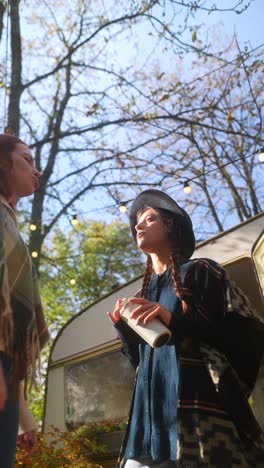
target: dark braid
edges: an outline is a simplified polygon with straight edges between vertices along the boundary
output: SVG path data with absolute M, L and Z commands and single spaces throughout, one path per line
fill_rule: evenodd
M 144 275 L 141 291 L 140 289 L 140 297 L 145 298 L 147 294 L 148 288 L 153 270 L 152 261 L 151 257 L 148 253 L 147 257 Z
M 181 301 L 182 306 L 182 310 L 184 315 L 188 313 L 189 307 L 188 303 L 186 301 L 187 297 L 192 295 L 188 289 L 183 287 L 182 281 L 180 273 L 181 255 L 177 252 L 173 251 L 170 258 L 172 267 L 172 272 L 174 289 L 177 296 Z

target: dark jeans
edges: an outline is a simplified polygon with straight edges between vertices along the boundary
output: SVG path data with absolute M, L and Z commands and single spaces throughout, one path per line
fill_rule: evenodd
M 12 372 L 10 360 L 6 354 L 0 351 L 0 358 L 2 365 L 7 384 L 8 390 L 8 399 L 6 405 L 4 409 L 0 414 L 0 468 L 12 468 L 16 449 L 16 444 L 18 428 L 19 416 L 19 407 L 18 403 L 14 398 L 14 392 L 12 387 L 11 376 L 12 378 L 11 371 Z

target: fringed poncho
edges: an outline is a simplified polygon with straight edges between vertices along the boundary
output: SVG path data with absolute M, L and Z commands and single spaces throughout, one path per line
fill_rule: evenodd
M 1 349 L 7 353 L 12 358 L 14 375 L 17 380 L 24 380 L 31 383 L 36 383 L 37 366 L 36 364 L 39 356 L 40 350 L 48 340 L 49 336 L 42 309 L 38 286 L 37 276 L 32 264 L 31 258 L 27 248 L 18 230 L 17 226 L 16 215 L 5 199 L 0 195 L 0 341 Z

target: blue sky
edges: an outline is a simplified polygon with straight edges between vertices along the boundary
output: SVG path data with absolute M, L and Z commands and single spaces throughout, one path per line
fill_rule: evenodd
M 224 13 L 216 13 L 208 16 L 207 14 L 201 15 L 207 23 L 216 24 L 222 22 L 226 31 L 231 35 L 236 32 L 238 39 L 247 45 L 251 48 L 254 48 L 264 42 L 263 26 L 264 8 L 264 4 L 263 0 L 254 0 L 246 12 L 240 15 L 226 12 Z M 230 0 L 221 0 L 220 4 L 230 4 Z
M 249 50 L 257 47 L 264 43 L 263 25 L 264 7 L 264 0 L 253 0 L 248 10 L 239 15 L 232 12 L 216 12 L 209 15 L 205 12 L 196 13 L 195 17 L 194 24 L 204 23 L 204 30 L 210 29 L 215 25 L 219 25 L 224 35 L 226 34 L 231 39 L 235 32 L 236 33 L 239 44 L 242 49 L 247 46 Z M 119 57 L 122 61 L 125 55 L 126 60 L 132 61 L 136 58 L 138 62 L 140 60 L 144 61 L 148 51 L 149 53 L 157 42 L 147 35 L 149 28 L 145 23 L 144 26 L 139 28 L 139 33 L 143 39 L 136 52 L 131 48 L 129 54 L 126 47 L 124 51 L 119 43 L 118 50 Z M 89 194 L 85 202 L 77 205 L 86 218 L 90 217 L 100 219 L 106 215 L 103 210 L 98 207 L 111 205 L 111 201 L 105 199 L 105 197 L 101 198 L 100 194 Z M 171 64 L 170 55 L 159 54 L 158 49 L 161 51 L 162 47 L 157 48 L 154 55 L 155 61 L 159 62 L 164 69 L 171 68 Z M 230 0 L 220 0 L 221 7 L 230 6 Z M 115 216 L 121 216 L 125 222 L 127 215 L 121 215 L 116 212 Z M 93 211 L 92 207 L 99 208 L 99 212 Z M 179 23 L 182 16 L 178 16 Z M 91 213 L 88 212 L 91 206 Z

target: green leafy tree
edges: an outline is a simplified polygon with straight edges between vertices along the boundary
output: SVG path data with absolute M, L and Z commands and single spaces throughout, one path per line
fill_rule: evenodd
M 56 229 L 52 238 L 50 246 L 45 249 L 40 273 L 41 289 L 45 311 L 50 322 L 55 331 L 72 315 L 77 311 L 89 305 L 142 272 L 142 259 L 136 246 L 133 241 L 127 224 L 117 221 L 108 224 L 102 221 L 79 222 L 71 231 L 65 234 L 62 230 Z
M 67 234 L 58 229 L 54 233 L 49 246 L 43 255 L 40 273 L 42 301 L 51 334 L 51 344 L 58 331 L 69 319 L 82 309 L 143 272 L 143 260 L 130 234 L 128 225 L 118 221 L 108 224 L 102 221 L 87 221 L 76 226 Z M 44 387 L 34 392 L 31 398 L 31 407 L 37 420 L 41 422 L 42 416 Z M 49 347 L 42 354 L 42 368 L 46 369 Z M 77 284 L 71 284 L 71 280 L 75 280 Z

